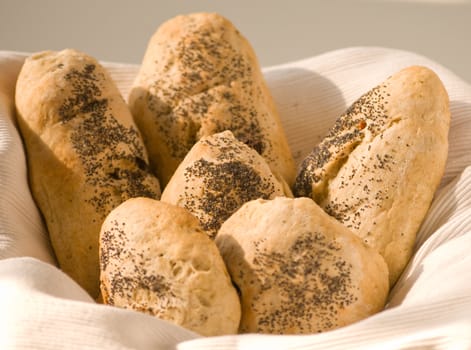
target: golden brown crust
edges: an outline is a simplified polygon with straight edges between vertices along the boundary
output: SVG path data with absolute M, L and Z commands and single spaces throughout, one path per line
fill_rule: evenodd
M 295 183 L 294 195 L 311 197 L 330 214 L 350 228 L 367 243 L 376 249 L 386 258 L 390 271 L 391 285 L 395 282 L 410 257 L 417 231 L 427 211 L 443 173 L 447 157 L 450 116 L 447 92 L 437 75 L 426 67 L 413 66 L 402 70 L 361 97 L 337 121 L 327 136 L 304 161 Z
M 290 185 L 294 181 L 295 171 L 294 162 L 273 100 L 265 82 L 253 50 L 248 42 L 227 19 L 217 14 L 197 13 L 184 16 L 178 16 L 162 24 L 150 41 L 139 72 L 130 95 L 129 104 L 137 124 L 144 136 L 150 156 L 151 162 L 163 185 L 167 183 L 180 162 L 193 145 L 199 138 L 230 129 L 238 139 L 252 147 L 264 157 L 272 168 L 283 176 Z
M 162 194 L 162 200 L 185 208 L 197 217 L 210 237 L 214 237 L 221 224 L 244 203 L 254 199 L 261 198 L 269 199 L 278 196 L 292 196 L 289 187 L 280 176 L 273 173 L 267 163 L 257 152 L 235 138 L 231 131 L 224 131 L 201 139 L 195 144 L 179 166 Z
M 251 332 L 277 334 L 307 334 L 325 331 L 350 324 L 373 314 L 383 308 L 389 288 L 387 267 L 382 257 L 344 226 L 329 216 L 309 198 L 296 199 L 279 197 L 272 200 L 257 200 L 246 203 L 222 225 L 215 240 L 231 276 L 241 295 L 242 313 L 240 332 L 245 333 Z
M 110 210 L 127 198 L 138 196 L 160 197 L 159 181 L 150 173 L 147 156 L 143 142 L 125 102 L 106 71 L 95 59 L 74 50 L 65 50 L 60 52 L 43 52 L 33 55 L 26 60 L 18 78 L 16 90 L 16 102 L 19 126 L 25 143 L 28 160 L 30 184 L 33 195 L 45 219 L 52 243 L 61 268 L 72 277 L 94 297 L 99 295 L 98 239 L 101 223 Z
M 237 333 L 240 316 L 240 303 L 237 293 L 232 284 L 223 261 L 216 246 L 203 231 L 197 219 L 185 209 L 147 198 L 134 198 L 126 201 L 112 211 L 106 219 L 102 227 L 100 239 L 101 289 L 105 303 L 144 312 L 169 321 L 204 335 L 211 336 Z

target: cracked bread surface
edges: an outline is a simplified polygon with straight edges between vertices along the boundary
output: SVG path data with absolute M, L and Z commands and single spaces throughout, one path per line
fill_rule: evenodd
M 221 256 L 215 244 L 202 229 L 197 219 L 185 209 L 153 199 L 140 197 L 129 199 L 113 210 L 107 217 L 101 229 L 100 242 L 101 291 L 106 304 L 134 310 L 158 317 L 206 336 L 212 336 L 237 333 L 240 316 L 240 304 L 238 294 L 233 286 Z
M 336 122 L 327 135 L 303 162 L 296 179 L 293 191 L 296 197 L 305 196 L 313 198 L 326 212 L 340 221 L 383 255 L 387 261 L 390 271 L 391 285 L 396 281 L 410 257 L 418 229 L 426 214 L 444 172 L 448 150 L 448 135 L 450 116 L 448 95 L 438 76 L 427 67 L 412 66 L 403 69 L 359 98 Z

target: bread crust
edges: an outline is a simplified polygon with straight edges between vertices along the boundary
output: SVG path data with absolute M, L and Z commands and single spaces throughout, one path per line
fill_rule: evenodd
M 151 174 L 143 141 L 126 104 L 108 73 L 95 59 L 81 52 L 67 49 L 59 52 L 48 51 L 35 54 L 26 59 L 18 78 L 16 89 L 16 102 L 18 122 L 26 148 L 31 191 L 45 221 L 60 268 L 74 279 L 96 299 L 99 292 L 98 241 L 101 224 L 109 211 L 127 198 L 138 196 L 160 197 L 159 181 Z
M 374 250 L 366 245 L 346 227 L 328 215 L 311 199 L 278 197 L 272 200 L 255 200 L 245 204 L 222 225 L 215 240 L 231 276 L 241 295 L 242 315 L 240 326 L 240 333 L 297 334 L 310 334 L 325 331 L 347 325 L 376 313 L 383 308 L 389 291 L 388 270 L 383 258 Z
M 105 303 L 146 313 L 171 322 L 206 336 L 213 336 L 237 333 L 240 316 L 240 302 L 215 243 L 204 233 L 197 219 L 186 210 L 170 204 L 147 198 L 134 198 L 126 201 L 112 211 L 106 219 L 102 227 L 100 239 L 101 289 Z
M 229 130 L 201 138 L 192 148 L 179 166 L 162 194 L 162 200 L 185 208 L 197 217 L 210 237 L 214 238 L 221 224 L 241 206 L 246 202 L 259 198 L 269 199 L 278 196 L 292 196 L 291 190 L 282 177 L 273 172 L 264 159 L 254 150 L 238 140 L 234 136 Z
M 331 215 L 343 223 L 383 255 L 389 267 L 392 285 L 396 281 L 411 256 L 416 234 L 426 214 L 444 172 L 448 150 L 448 136 L 450 117 L 448 94 L 438 76 L 428 68 L 419 66 L 410 66 L 398 72 L 357 100 L 337 121 L 326 137 L 303 162 L 294 187 L 295 196 L 310 196 Z
M 202 137 L 230 129 L 238 139 L 255 149 L 265 158 L 273 170 L 281 174 L 291 186 L 297 172 L 275 104 L 266 84 L 256 57 L 252 47 L 228 19 L 214 13 L 196 13 L 176 17 L 161 25 L 150 40 L 139 71 L 129 97 L 129 104 L 136 122 L 143 134 L 150 156 L 151 164 L 164 187 L 181 161 L 196 141 Z

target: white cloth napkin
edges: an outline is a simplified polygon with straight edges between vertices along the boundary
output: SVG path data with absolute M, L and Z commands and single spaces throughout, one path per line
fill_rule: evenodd
M 414 256 L 390 295 L 389 302 L 385 310 L 365 320 L 340 329 L 320 334 L 300 336 L 271 336 L 255 334 L 205 338 L 167 322 L 137 312 L 97 304 L 73 281 L 56 267 L 45 229 L 28 188 L 26 162 L 21 139 L 15 126 L 14 109 L 14 89 L 16 78 L 26 54 L 0 51 L 0 349 L 244 349 L 389 349 L 471 349 L 471 211 L 471 86 L 440 64 L 415 53 L 377 47 L 358 47 L 338 50 L 304 60 L 264 69 L 266 79 L 277 104 L 295 159 L 299 163 L 321 139 L 337 117 L 361 95 L 403 67 L 416 64 L 428 66 L 438 74 L 448 90 L 452 115 L 449 156 L 444 177 L 427 216 L 418 234 Z M 138 69 L 136 65 L 105 63 L 125 98 Z

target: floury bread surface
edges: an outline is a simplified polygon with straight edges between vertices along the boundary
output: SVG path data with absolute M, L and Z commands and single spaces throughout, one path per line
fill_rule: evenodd
M 180 162 L 198 139 L 226 130 L 232 131 L 237 138 L 253 148 L 264 157 L 273 170 L 281 174 L 291 186 L 296 174 L 294 162 L 273 100 L 265 82 L 255 54 L 249 43 L 229 21 L 220 15 L 211 13 L 196 13 L 176 17 L 162 24 L 150 40 L 139 72 L 129 98 L 129 104 L 135 120 L 143 135 L 149 153 L 151 165 L 157 174 L 164 188 Z
M 130 197 L 143 196 L 158 198 L 160 193 L 158 180 L 150 173 L 147 154 L 143 142 L 126 104 L 107 72 L 95 59 L 73 49 L 57 52 L 40 52 L 26 59 L 18 78 L 16 89 L 16 103 L 19 127 L 25 143 L 29 170 L 29 177 L 32 194 L 44 217 L 60 267 L 90 293 L 93 298 L 99 295 L 99 273 L 98 248 L 100 227 L 107 214 L 116 206 Z
M 210 237 L 214 237 L 221 224 L 242 205 L 251 200 L 259 198 L 269 199 L 278 196 L 292 196 L 291 190 L 282 177 L 273 172 L 265 160 L 253 149 L 236 139 L 230 131 L 226 131 L 201 138 L 192 148 L 179 166 L 162 194 L 162 200 L 185 208 L 198 218 Z
M 121 204 L 108 215 L 102 228 L 100 238 L 101 286 L 104 303 L 144 312 L 158 317 L 207 336 L 212 336 L 237 333 L 241 313 L 238 294 L 232 284 L 221 256 L 215 244 L 202 229 L 197 219 L 186 210 L 176 206 L 147 198 L 133 198 Z
M 384 257 L 389 267 L 391 285 L 396 281 L 410 257 L 418 230 L 426 214 L 443 174 L 447 157 L 450 116 L 448 95 L 438 76 L 427 67 L 413 66 L 400 71 L 361 97 L 337 121 L 327 136 L 304 161 L 295 183 L 294 190 L 295 195 L 312 197 L 328 213 L 347 226 Z
M 294 198 L 279 197 L 272 200 L 255 200 L 245 204 L 222 225 L 215 240 L 231 276 L 241 295 L 242 313 L 240 333 L 298 334 L 311 334 L 344 326 L 367 317 L 381 310 L 384 306 L 389 288 L 387 265 L 381 255 L 365 244 L 352 232 L 326 213 L 310 198 Z

